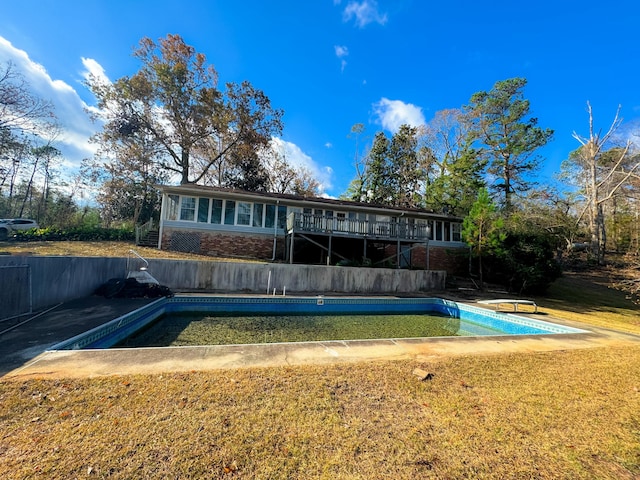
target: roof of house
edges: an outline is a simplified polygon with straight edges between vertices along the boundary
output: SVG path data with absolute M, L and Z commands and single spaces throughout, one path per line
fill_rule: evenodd
M 276 201 L 281 200 L 285 200 L 288 205 L 303 206 L 320 205 L 327 206 L 340 207 L 349 209 L 365 211 L 384 211 L 391 214 L 398 213 L 410 213 L 417 216 L 439 217 L 449 219 L 458 219 L 460 218 L 444 213 L 437 213 L 432 210 L 421 209 L 417 208 L 407 208 L 351 201 L 347 200 L 310 196 L 305 196 L 267 192 L 251 192 L 219 187 L 204 186 L 195 184 L 187 184 L 183 185 L 160 185 L 159 188 L 165 193 L 201 195 L 209 196 L 214 195 L 219 195 L 225 197 L 241 197 L 253 200 L 271 199 Z

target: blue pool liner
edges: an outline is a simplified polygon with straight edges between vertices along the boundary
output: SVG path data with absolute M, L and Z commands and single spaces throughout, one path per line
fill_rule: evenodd
M 502 313 L 438 298 L 339 298 L 318 296 L 314 297 L 284 297 L 266 296 L 262 297 L 204 296 L 177 296 L 156 300 L 143 307 L 55 345 L 49 350 L 108 349 L 167 313 L 197 313 L 249 315 L 298 315 L 425 314 L 436 313 L 464 320 L 464 335 L 534 335 L 588 333 L 584 330 L 530 318 Z

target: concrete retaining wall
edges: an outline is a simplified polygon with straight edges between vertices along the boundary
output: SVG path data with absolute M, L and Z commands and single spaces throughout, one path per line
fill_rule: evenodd
M 32 293 L 32 307 L 33 311 L 62 302 L 91 295 L 97 287 L 111 278 L 124 277 L 126 273 L 126 258 L 80 257 L 43 257 L 21 256 L 0 256 L 0 266 L 8 266 L 25 265 L 29 267 Z M 0 290 L 0 305 L 5 303 L 3 296 L 8 292 Z M 26 284 L 25 289 L 30 288 Z
M 410 294 L 444 289 L 446 277 L 445 271 L 402 270 L 325 266 L 229 262 L 213 262 L 181 260 L 149 259 L 148 272 L 162 284 L 176 291 L 236 292 L 257 293 L 273 293 L 274 287 L 277 293 L 309 293 L 320 294 L 343 293 L 366 294 Z M 33 309 L 37 310 L 61 302 L 90 295 L 107 280 L 126 276 L 127 258 L 0 256 L 0 266 L 11 265 L 28 265 L 31 272 L 31 286 L 33 294 Z M 4 303 L 3 296 L 6 292 L 0 292 L 0 304 Z

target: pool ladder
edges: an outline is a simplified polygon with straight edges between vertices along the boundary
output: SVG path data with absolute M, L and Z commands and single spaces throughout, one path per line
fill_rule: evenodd
M 149 262 L 143 257 L 139 253 L 132 249 L 128 250 L 130 255 L 127 257 L 126 278 L 135 278 L 139 283 L 156 284 L 160 284 L 148 271 Z M 139 267 L 136 271 L 130 267 L 132 263 L 131 254 L 136 257 L 143 262 L 143 266 Z

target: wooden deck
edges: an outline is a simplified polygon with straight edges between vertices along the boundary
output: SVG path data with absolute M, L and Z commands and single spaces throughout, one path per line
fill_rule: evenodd
M 319 234 L 349 236 L 355 238 L 365 238 L 383 240 L 394 240 L 420 242 L 428 242 L 430 234 L 429 225 L 406 222 L 382 221 L 373 221 L 339 217 L 329 217 L 322 215 L 293 212 L 287 217 L 287 233 Z

